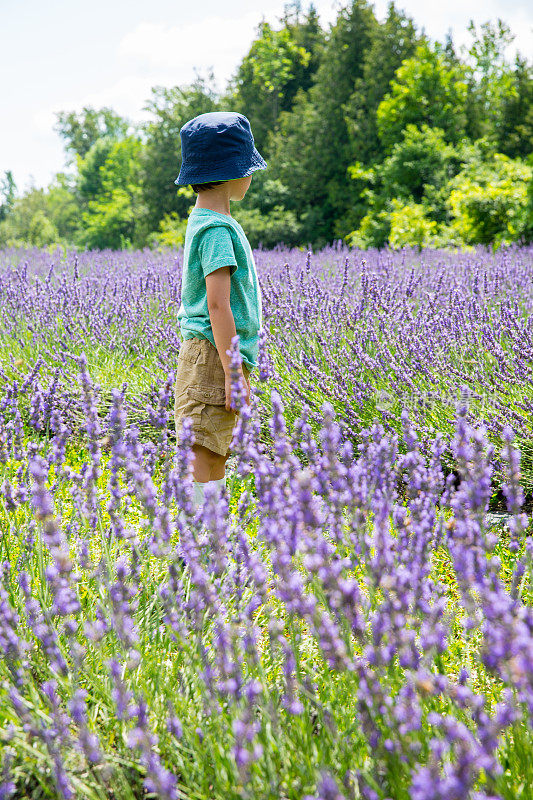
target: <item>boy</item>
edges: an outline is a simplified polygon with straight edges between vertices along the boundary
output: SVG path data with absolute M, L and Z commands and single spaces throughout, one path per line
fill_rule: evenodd
M 189 216 L 185 237 L 181 303 L 178 313 L 182 338 L 177 365 L 174 412 L 177 436 L 183 417 L 191 416 L 195 442 L 193 446 L 194 492 L 197 507 L 203 503 L 205 485 L 210 482 L 221 488 L 225 486 L 225 467 L 237 415 L 231 408 L 231 386 L 228 350 L 233 336 L 238 335 L 242 361 L 241 378 L 244 385 L 246 403 L 250 402 L 249 374 L 257 365 L 259 332 L 262 322 L 261 296 L 251 247 L 241 226 L 230 214 L 230 200 L 242 200 L 250 184 L 253 171 L 266 168 L 267 164 L 255 147 L 249 121 L 244 115 L 233 112 L 208 112 L 194 118 L 181 127 L 182 164 L 176 184 L 190 184 L 199 197 Z

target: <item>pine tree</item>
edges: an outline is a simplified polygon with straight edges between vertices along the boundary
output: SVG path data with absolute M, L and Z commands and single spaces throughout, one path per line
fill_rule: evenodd
M 511 89 L 504 98 L 501 117 L 501 125 L 498 131 L 498 150 L 513 158 L 527 156 L 533 152 L 533 66 L 523 57 L 517 55 L 515 62 L 515 67 Z
M 354 90 L 346 105 L 345 112 L 350 138 L 352 158 L 366 165 L 383 155 L 376 124 L 376 110 L 384 96 L 389 90 L 391 81 L 403 60 L 412 56 L 419 40 L 414 22 L 402 11 L 398 11 L 391 1 L 386 19 L 375 30 L 371 45 L 366 52 L 362 77 L 355 82 Z

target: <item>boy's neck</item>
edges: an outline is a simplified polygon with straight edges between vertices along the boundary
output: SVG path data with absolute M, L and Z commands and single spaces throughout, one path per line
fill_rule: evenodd
M 199 192 L 194 208 L 204 208 L 231 216 L 230 210 L 229 199 L 227 196 L 213 196 L 212 192 L 207 193 Z

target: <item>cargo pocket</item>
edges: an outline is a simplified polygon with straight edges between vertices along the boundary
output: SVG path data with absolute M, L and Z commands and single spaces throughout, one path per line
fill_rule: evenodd
M 207 387 L 196 385 L 188 387 L 187 392 L 190 398 L 209 405 L 225 406 L 226 401 L 225 388 L 216 386 L 212 387 Z
M 190 365 L 195 364 L 198 362 L 201 352 L 201 340 L 197 338 L 190 338 L 182 341 L 180 345 L 178 356 L 178 362 L 181 361 Z

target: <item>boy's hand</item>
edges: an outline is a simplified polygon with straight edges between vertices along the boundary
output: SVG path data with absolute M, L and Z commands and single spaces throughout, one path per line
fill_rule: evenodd
M 225 378 L 225 386 L 226 402 L 225 407 L 227 411 L 234 410 L 236 414 L 239 412 L 231 408 L 231 375 L 228 373 L 226 373 Z M 249 405 L 250 403 L 250 384 L 248 380 L 244 375 L 242 369 L 239 373 L 239 376 L 244 385 L 244 390 L 245 394 L 244 398 L 246 403 Z

